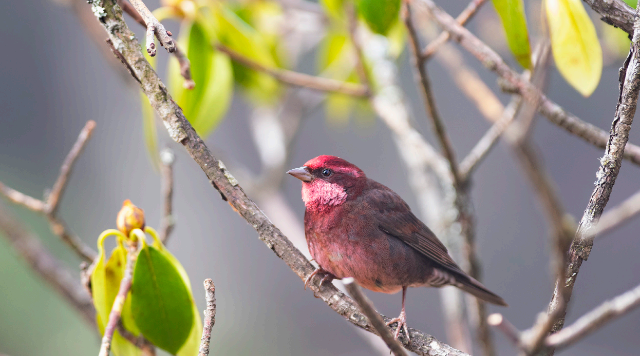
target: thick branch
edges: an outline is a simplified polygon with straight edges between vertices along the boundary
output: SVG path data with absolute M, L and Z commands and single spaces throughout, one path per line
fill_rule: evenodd
M 389 348 L 392 354 L 396 356 L 406 356 L 406 353 L 399 342 L 395 339 L 379 313 L 375 309 L 371 301 L 366 297 L 357 283 L 353 278 L 350 277 L 343 280 L 343 283 L 348 292 L 358 305 L 363 314 L 367 317 L 375 329 L 377 334 L 382 338 Z
M 602 130 L 586 122 L 567 112 L 557 104 L 550 100 L 537 88 L 519 74 L 512 70 L 499 55 L 466 29 L 457 24 L 455 20 L 431 0 L 418 0 L 414 3 L 425 6 L 438 23 L 452 34 L 452 38 L 473 55 L 487 68 L 493 71 L 511 85 L 517 93 L 530 103 L 537 106 L 538 112 L 555 124 L 599 148 L 605 148 L 610 137 Z M 640 147 L 627 143 L 623 157 L 640 166 Z
M 572 344 L 605 325 L 616 318 L 625 315 L 632 310 L 640 306 L 640 286 L 637 287 L 618 296 L 611 300 L 606 301 L 599 306 L 578 319 L 571 325 L 558 332 L 547 337 L 546 342 L 547 346 L 555 348 L 563 348 Z
M 422 52 L 420 61 L 425 62 L 438 51 L 438 49 L 450 39 L 450 34 L 448 31 L 444 31 L 439 34 L 437 38 L 430 42 Z M 462 12 L 458 16 L 456 20 L 462 27 L 476 14 L 479 9 L 487 0 L 472 0 Z
M 640 19 L 637 15 L 634 24 L 634 34 L 629 54 L 620 72 L 620 94 L 607 145 L 604 156 L 600 159 L 601 165 L 596 175 L 595 187 L 578 227 L 576 234 L 571 245 L 566 273 L 567 278 L 558 280 L 554 294 L 549 306 L 549 313 L 558 313 L 560 317 L 552 329 L 553 333 L 563 328 L 566 311 L 566 306 L 571 296 L 576 279 L 583 261 L 588 259 L 594 241 L 589 232 L 596 226 L 609 198 L 622 164 L 623 152 L 627 143 L 636 108 L 640 86 Z
M 41 245 L 38 238 L 29 233 L 18 221 L 18 219 L 10 214 L 4 208 L 0 207 L 0 230 L 19 255 L 28 263 L 32 270 L 44 280 L 81 314 L 84 320 L 90 325 L 95 325 L 95 311 L 90 297 L 78 282 L 77 276 L 75 277 L 63 266 L 58 261 L 45 247 Z
M 269 68 L 246 57 L 221 44 L 217 44 L 216 49 L 228 55 L 233 60 L 251 69 L 265 73 L 286 84 L 326 92 L 335 92 L 358 97 L 366 96 L 368 91 L 366 87 L 362 85 L 326 78 L 314 76 L 278 68 Z
M 175 224 L 175 220 L 172 214 L 173 206 L 173 166 L 175 159 L 175 155 L 172 150 L 167 148 L 160 153 L 161 167 L 161 173 L 162 179 L 161 183 L 162 187 L 161 190 L 163 198 L 163 213 L 161 221 L 161 227 L 159 232 L 159 236 L 164 245 L 166 244 Z
M 582 0 L 587 4 L 595 11 L 602 16 L 601 20 L 606 23 L 623 30 L 631 36 L 633 35 L 633 27 L 635 14 L 633 9 L 624 2 L 620 0 Z
M 192 158 L 202 169 L 212 184 L 226 201 L 258 232 L 259 238 L 303 280 L 315 270 L 310 263 L 292 244 L 244 192 L 237 181 L 226 168 L 223 163 L 214 157 L 184 116 L 181 109 L 171 98 L 165 86 L 141 53 L 138 42 L 124 22 L 120 8 L 114 4 L 114 0 L 104 0 L 105 14 L 101 21 L 110 38 L 141 80 L 141 88 L 164 123 L 172 139 L 183 145 Z M 310 289 L 336 312 L 355 325 L 373 333 L 374 328 L 359 311 L 351 299 L 330 285 L 319 287 L 313 285 Z M 466 355 L 437 340 L 431 336 L 410 328 L 411 342 L 406 348 L 421 355 L 427 355 L 431 351 L 446 352 L 450 355 Z
M 210 279 L 205 279 L 204 283 L 206 302 L 207 306 L 204 312 L 204 321 L 203 330 L 200 347 L 198 356 L 208 356 L 209 352 L 211 333 L 212 328 L 215 323 L 216 308 L 215 287 L 214 282 Z

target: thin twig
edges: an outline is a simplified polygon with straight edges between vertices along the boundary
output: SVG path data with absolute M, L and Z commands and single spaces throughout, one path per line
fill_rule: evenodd
M 362 84 L 366 85 L 367 91 L 366 96 L 371 96 L 374 89 L 373 86 L 374 81 L 372 80 L 369 72 L 367 69 L 366 61 L 360 40 L 358 37 L 358 27 L 359 23 L 355 4 L 350 4 L 350 6 L 346 6 L 346 9 L 348 21 L 348 30 L 352 45 L 354 48 L 354 52 L 356 56 L 356 62 L 355 66 L 356 72 Z
M 461 190 L 462 184 L 454 151 L 449 137 L 446 131 L 444 124 L 436 107 L 432 90 L 428 74 L 426 70 L 426 66 L 422 64 L 420 57 L 420 47 L 419 39 L 412 20 L 411 6 L 405 1 L 403 14 L 412 50 L 412 63 L 417 73 L 416 80 L 417 84 L 421 89 L 426 111 L 431 120 L 436 136 L 439 142 L 445 157 L 448 161 L 456 190 Z
M 156 55 L 156 48 L 154 40 L 154 36 L 158 38 L 160 45 L 164 47 L 169 53 L 173 53 L 175 50 L 175 43 L 171 37 L 171 33 L 167 31 L 164 27 L 155 17 L 147 7 L 142 0 L 130 0 L 131 4 L 143 19 L 147 28 L 146 41 L 147 42 L 146 47 L 148 54 L 152 57 Z
M 421 61 L 424 62 L 428 61 L 438 49 L 450 39 L 450 33 L 447 31 L 442 31 L 435 40 L 431 41 L 421 53 Z M 487 1 L 485 0 L 472 0 L 462 12 L 456 17 L 456 21 L 462 26 L 474 16 L 482 5 Z
M 368 318 L 370 323 L 372 324 L 376 331 L 387 345 L 394 356 L 405 356 L 407 355 L 400 343 L 396 340 L 380 315 L 375 309 L 371 301 L 365 296 L 357 282 L 352 278 L 351 277 L 343 279 L 343 284 L 351 296 L 358 305 L 363 314 Z
M 161 188 L 163 199 L 163 213 L 161 221 L 161 227 L 159 233 L 160 239 L 165 245 L 175 225 L 175 219 L 172 213 L 173 209 L 173 165 L 175 161 L 175 155 L 171 149 L 167 148 L 160 151 L 161 169 L 161 174 L 162 178 L 161 182 L 162 188 Z
M 8 211 L 0 206 L 0 230 L 10 244 L 23 259 L 28 263 L 32 270 L 36 273 L 66 300 L 70 304 L 78 311 L 88 325 L 95 326 L 95 311 L 90 296 L 82 287 L 76 278 L 63 266 L 59 262 L 40 242 L 38 238 L 34 236 L 21 225 L 16 217 L 11 215 Z
M 120 321 L 126 298 L 131 288 L 133 276 L 133 270 L 135 262 L 137 258 L 137 247 L 134 245 L 128 247 L 127 261 L 123 277 L 120 284 L 119 290 L 113 303 L 105 329 L 100 348 L 99 356 L 109 356 L 113 335 Z
M 89 120 L 81 131 L 76 142 L 64 160 L 58 177 L 53 187 L 46 200 L 45 212 L 49 215 L 55 216 L 59 205 L 60 199 L 66 187 L 68 180 L 70 174 L 77 159 L 85 147 L 95 128 L 96 124 L 94 120 Z
M 610 209 L 603 214 L 591 234 L 594 237 L 603 235 L 620 226 L 636 215 L 640 213 L 640 193 L 639 191 L 618 205 Z
M 498 313 L 493 313 L 488 318 L 488 324 L 501 330 L 514 345 L 519 346 L 521 337 L 520 332 L 516 327 L 507 320 L 502 315 Z
M 616 318 L 625 315 L 630 311 L 640 306 L 640 285 L 618 296 L 611 300 L 605 302 L 591 311 L 582 316 L 571 325 L 558 332 L 547 337 L 545 345 L 557 349 L 566 347 L 572 344 L 605 325 Z
M 154 345 L 149 342 L 149 341 L 145 339 L 143 335 L 136 336 L 124 327 L 123 323 L 121 318 L 117 325 L 117 330 L 121 336 L 131 343 L 140 349 L 142 356 L 155 356 L 155 349 Z
M 215 158 L 184 116 L 181 109 L 171 98 L 166 87 L 141 53 L 139 43 L 122 18 L 122 14 L 114 4 L 114 0 L 103 0 L 106 16 L 99 22 L 105 27 L 110 38 L 122 52 L 128 63 L 136 63 L 134 69 L 139 78 L 143 78 L 141 88 L 164 123 L 171 138 L 184 146 L 188 153 L 201 168 L 213 185 L 230 205 L 257 231 L 260 239 L 300 277 L 301 281 L 316 268 L 292 244 L 257 206 L 254 202 L 247 197 L 239 183 L 227 169 L 222 162 Z M 310 287 L 317 297 L 321 298 L 326 304 L 350 322 L 368 331 L 373 332 L 373 328 L 363 315 L 359 313 L 357 307 L 352 300 L 329 284 L 318 287 L 314 285 Z M 411 343 L 405 347 L 421 355 L 428 355 L 431 349 L 457 356 L 466 354 L 455 349 L 418 330 L 410 329 Z
M 48 219 L 50 227 L 53 233 L 58 236 L 75 251 L 77 255 L 87 262 L 95 260 L 96 254 L 90 247 L 83 243 L 81 239 L 70 231 L 63 220 L 56 215 L 57 207 L 64 191 L 70 173 L 75 162 L 82 151 L 95 126 L 95 122 L 90 120 L 86 124 L 73 147 L 65 159 L 60 170 L 60 174 L 49 197 L 46 202 L 24 194 L 11 188 L 6 186 L 0 182 L 0 194 L 4 196 L 10 201 L 16 204 L 24 206 L 31 210 L 42 214 Z
M 210 341 L 212 328 L 215 323 L 216 308 L 215 287 L 214 282 L 210 279 L 205 279 L 204 283 L 206 302 L 207 306 L 204 312 L 204 322 L 203 329 L 199 351 L 198 356 L 208 356 L 209 354 Z
M 452 39 L 457 42 L 474 56 L 487 68 L 493 71 L 510 84 L 524 99 L 537 107 L 537 111 L 553 123 L 563 128 L 570 133 L 579 137 L 599 148 L 605 148 L 610 136 L 604 131 L 597 127 L 581 120 L 575 116 L 567 112 L 557 104 L 549 99 L 536 87 L 509 67 L 499 55 L 466 29 L 458 25 L 456 21 L 439 7 L 431 0 L 417 0 L 413 3 L 425 6 L 434 19 L 446 30 L 453 34 Z M 627 142 L 623 157 L 640 166 L 640 147 Z
M 518 107 L 520 106 L 520 97 L 515 96 L 504 110 L 501 118 L 493 124 L 489 130 L 484 135 L 476 144 L 460 164 L 460 176 L 463 181 L 467 181 L 475 169 L 484 159 L 495 145 L 502 134 L 509 126 L 516 116 Z
M 290 85 L 302 87 L 319 91 L 330 92 L 334 92 L 352 96 L 361 97 L 366 96 L 368 91 L 365 86 L 358 84 L 341 81 L 328 78 L 319 77 L 278 68 L 269 68 L 246 57 L 221 44 L 217 44 L 216 49 L 228 55 L 232 60 L 241 64 L 251 69 L 262 72 L 271 76 L 281 82 Z

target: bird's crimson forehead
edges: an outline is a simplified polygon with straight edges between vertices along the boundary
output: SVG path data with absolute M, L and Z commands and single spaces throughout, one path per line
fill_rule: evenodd
M 333 171 L 348 173 L 353 175 L 357 177 L 360 176 L 364 176 L 364 173 L 356 166 L 350 163 L 345 160 L 335 156 L 325 155 L 321 155 L 306 162 L 304 165 L 305 166 L 312 170 L 323 168 L 329 168 L 335 170 Z

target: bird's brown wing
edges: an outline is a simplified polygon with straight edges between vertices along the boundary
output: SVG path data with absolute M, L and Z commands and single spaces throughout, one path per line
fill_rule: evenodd
M 446 247 L 442 244 L 431 230 L 411 212 L 409 207 L 400 196 L 385 186 L 370 179 L 370 183 L 366 193 L 361 196 L 364 197 L 363 203 L 369 205 L 374 212 L 378 226 L 383 232 L 399 239 L 415 249 L 439 265 L 452 272 L 459 274 L 466 275 L 451 258 Z

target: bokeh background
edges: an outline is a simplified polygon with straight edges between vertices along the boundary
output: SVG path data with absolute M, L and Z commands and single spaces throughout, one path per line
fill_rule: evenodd
M 145 209 L 149 226 L 159 226 L 161 208 L 160 175 L 154 171 L 145 151 L 138 88 L 107 63 L 101 49 L 92 41 L 71 9 L 47 0 L 0 1 L 0 31 L 3 43 L 0 64 L 0 182 L 37 198 L 56 180 L 59 166 L 87 119 L 96 120 L 97 127 L 70 180 L 60 211 L 72 229 L 93 247 L 99 232 L 115 226 L 115 216 L 125 198 Z M 211 355 L 378 355 L 353 327 L 303 288 L 302 282 L 257 237 L 257 233 L 222 200 L 198 167 L 161 129 L 160 142 L 176 151 L 174 212 L 178 223 L 168 246 L 183 264 L 190 276 L 200 311 L 205 307 L 201 281 L 209 277 L 215 281 L 218 310 L 211 343 Z M 500 312 L 520 329 L 528 328 L 549 301 L 554 283 L 549 266 L 548 228 L 530 186 L 508 146 L 500 142 L 477 171 L 473 183 L 473 200 L 476 212 L 478 249 L 484 273 L 484 284 L 507 300 L 510 308 L 489 308 Z M 15 356 L 40 355 L 82 355 L 98 353 L 99 337 L 92 325 L 88 325 L 17 256 L 6 240 L 0 237 L 0 353 Z M 387 128 L 376 119 L 352 121 L 342 125 L 328 124 L 321 108 L 306 116 L 293 150 L 293 167 L 321 154 L 339 155 L 360 166 L 369 176 L 393 188 L 417 211 L 417 205 L 407 181 L 407 175 Z M 583 265 L 573 294 L 568 323 L 603 301 L 636 286 L 640 281 L 640 221 L 636 219 L 609 235 L 598 238 L 588 261 Z M 533 136 L 567 210 L 579 220 L 589 198 L 602 151 L 539 118 Z M 455 86 L 435 60 L 429 66 L 438 105 L 460 158 L 468 152 L 489 126 Z M 617 71 L 622 60 L 613 59 L 605 68 L 600 85 L 592 97 L 585 99 L 567 85 L 552 67 L 548 85 L 548 96 L 579 117 L 608 131 L 618 95 Z M 237 94 L 225 120 L 206 141 L 220 153 L 258 173 L 260 162 L 249 128 L 250 106 Z M 559 355 L 637 355 L 640 344 L 640 310 L 618 319 Z M 410 289 L 407 302 L 409 326 L 446 339 L 438 292 L 432 289 Z M 77 271 L 78 259 L 53 235 L 42 217 L 2 201 L 69 267 Z M 405 53 L 401 58 L 401 79 L 412 105 L 414 122 L 428 138 L 432 137 Z M 640 188 L 639 168 L 625 161 L 608 206 L 613 206 Z M 287 177 L 281 189 L 301 225 L 304 208 L 300 196 L 300 181 Z M 384 315 L 396 316 L 400 309 L 401 296 L 366 293 Z M 498 21 L 488 4 L 471 23 L 470 28 L 479 29 L 484 21 Z M 473 58 L 466 59 L 492 88 L 497 88 L 494 75 L 485 71 Z M 493 331 L 501 355 L 517 352 L 501 333 Z M 458 13 L 467 1 L 439 1 L 451 13 Z M 314 72 L 312 51 L 298 69 Z M 630 141 L 640 143 L 640 129 L 633 128 Z M 168 54 L 161 50 L 158 54 L 162 64 Z M 299 230 L 282 225 L 284 232 Z M 132 26 L 141 38 L 140 28 Z M 158 5 L 149 0 L 150 9 Z

